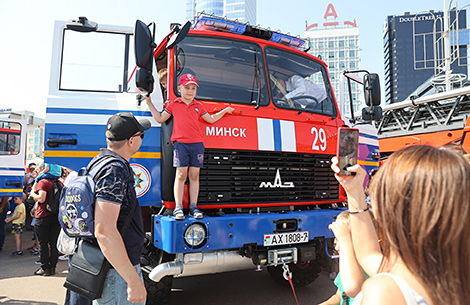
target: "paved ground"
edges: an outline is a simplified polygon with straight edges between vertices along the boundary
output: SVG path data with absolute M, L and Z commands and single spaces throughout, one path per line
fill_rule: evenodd
M 14 251 L 16 247 L 13 235 L 11 234 L 10 225 L 7 225 L 7 235 L 3 249 L 0 253 L 0 304 L 16 305 L 23 304 L 41 305 L 64 304 L 65 294 L 65 289 L 63 285 L 67 272 L 67 261 L 59 261 L 56 270 L 56 275 L 47 277 L 43 276 L 36 276 L 32 274 L 41 266 L 34 264 L 38 260 L 38 256 L 33 256 L 26 250 L 22 256 L 16 257 L 10 257 L 10 253 Z M 27 231 L 22 235 L 23 247 L 25 249 L 34 244 L 32 231 Z
M 208 305 L 215 304 L 219 305 L 238 304 L 248 305 L 271 304 L 296 304 L 292 291 L 289 287 L 283 287 L 272 280 L 267 271 L 259 272 L 252 270 L 247 270 L 238 272 L 174 279 L 173 290 L 170 305 L 191 303 L 193 305 Z M 42 305 L 64 304 L 65 292 L 63 285 L 67 272 L 67 261 L 59 261 L 55 276 L 46 277 L 32 275 L 40 267 L 34 263 L 39 257 L 30 255 L 26 250 L 22 257 L 10 257 L 9 254 L 15 250 L 15 243 L 8 224 L 7 229 L 7 236 L 4 249 L 0 254 L 0 304 L 17 305 L 23 304 Z M 300 305 L 307 304 L 316 304 L 325 300 L 335 292 L 336 288 L 331 280 L 328 280 L 328 274 L 324 271 L 315 282 L 307 286 L 297 288 L 296 292 Z M 23 249 L 32 245 L 32 231 L 23 233 Z

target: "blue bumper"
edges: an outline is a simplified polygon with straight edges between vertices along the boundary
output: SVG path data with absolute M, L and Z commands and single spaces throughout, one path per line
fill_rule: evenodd
M 241 248 L 246 244 L 255 244 L 259 246 L 263 246 L 264 234 L 272 234 L 276 229 L 276 221 L 288 219 L 296 219 L 298 224 L 297 232 L 309 231 L 309 241 L 318 237 L 333 238 L 332 232 L 328 229 L 328 225 L 334 221 L 334 217 L 345 209 L 326 209 L 324 210 L 300 211 L 277 213 L 230 214 L 225 214 L 215 217 L 211 217 L 205 216 L 201 219 L 189 218 L 188 216 L 183 220 L 175 220 L 174 217 L 166 216 L 154 215 L 153 219 L 154 227 L 154 245 L 168 253 L 182 253 L 208 251 L 235 249 Z M 199 223 L 205 227 L 207 234 L 207 239 L 201 248 L 194 249 L 187 245 L 184 240 L 184 231 L 194 223 Z

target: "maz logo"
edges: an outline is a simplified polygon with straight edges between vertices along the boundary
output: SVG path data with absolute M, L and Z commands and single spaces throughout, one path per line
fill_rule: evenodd
M 262 182 L 259 186 L 259 188 L 293 188 L 295 187 L 293 182 L 286 182 L 282 183 L 280 173 L 278 168 L 275 177 L 274 184 L 270 182 Z

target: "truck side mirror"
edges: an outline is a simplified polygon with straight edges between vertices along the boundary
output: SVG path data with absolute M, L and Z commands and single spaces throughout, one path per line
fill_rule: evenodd
M 381 102 L 380 82 L 378 74 L 374 73 L 369 73 L 371 74 L 366 73 L 364 76 L 363 80 L 364 88 L 364 94 L 365 104 L 368 106 L 379 106 Z
M 174 33 L 169 40 L 167 44 L 167 49 L 171 49 L 180 42 L 186 37 L 189 31 L 191 26 L 191 22 L 187 21 L 184 26 L 180 29 L 179 25 L 175 25 L 174 29 Z
M 154 83 L 154 79 L 151 71 L 139 67 L 137 69 L 135 78 L 136 86 L 142 93 L 148 94 L 153 92 Z
M 137 66 L 146 70 L 152 71 L 152 67 L 153 51 L 156 46 L 154 42 L 154 36 L 150 31 L 149 27 L 152 23 L 148 26 L 140 20 L 136 20 L 134 37 L 135 49 L 135 57 Z M 154 35 L 155 33 L 155 26 L 153 23 L 154 27 Z
M 362 109 L 362 119 L 366 121 L 379 120 L 382 116 L 382 108 L 379 106 L 369 106 L 371 107 L 366 107 Z

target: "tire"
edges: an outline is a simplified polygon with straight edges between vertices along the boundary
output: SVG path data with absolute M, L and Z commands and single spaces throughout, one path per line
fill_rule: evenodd
M 149 272 L 159 264 L 170 261 L 174 259 L 174 255 L 171 255 L 155 247 L 152 243 L 152 238 L 150 233 L 147 233 L 141 258 L 142 274 L 147 293 L 146 305 L 165 305 L 169 303 L 172 286 L 173 277 L 169 276 L 162 278 L 159 282 L 155 282 L 149 278 Z
M 173 278 L 168 276 L 163 278 L 160 282 L 155 282 L 148 278 L 148 273 L 143 271 L 144 282 L 147 292 L 147 296 L 146 305 L 165 305 L 169 304 L 170 296 L 172 285 Z
M 319 261 L 316 260 L 308 262 L 295 264 L 288 264 L 289 269 L 292 273 L 292 281 L 293 285 L 297 287 L 304 286 L 310 284 L 315 281 L 318 277 L 322 269 Z M 275 281 L 284 286 L 290 286 L 289 282 L 283 276 L 283 272 L 282 265 L 275 266 L 277 267 L 272 266 L 268 267 L 268 271 L 270 275 Z

